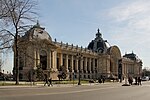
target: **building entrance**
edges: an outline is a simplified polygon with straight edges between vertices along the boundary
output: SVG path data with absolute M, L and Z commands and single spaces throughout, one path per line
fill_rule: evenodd
M 46 70 L 47 68 L 47 55 L 46 51 L 42 50 L 40 53 L 40 64 L 43 70 Z

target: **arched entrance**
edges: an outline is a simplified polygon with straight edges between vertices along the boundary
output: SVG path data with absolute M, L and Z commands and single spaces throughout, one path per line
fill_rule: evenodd
M 46 70 L 47 68 L 47 54 L 45 50 L 41 50 L 43 51 L 40 51 L 40 64 L 43 70 Z
M 121 53 L 118 47 L 116 46 L 112 46 L 112 48 L 111 46 L 109 50 L 111 51 L 109 51 L 110 57 L 110 74 L 111 74 L 117 77 L 118 75 L 118 62 L 121 57 Z

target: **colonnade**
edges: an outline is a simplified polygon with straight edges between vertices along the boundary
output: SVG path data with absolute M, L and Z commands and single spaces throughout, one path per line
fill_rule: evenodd
M 81 78 L 85 78 L 83 79 L 90 78 L 98 78 L 99 76 L 99 74 L 103 74 L 108 75 L 106 74 L 110 73 L 110 66 L 112 66 L 110 63 L 110 59 L 109 56 L 104 56 L 106 57 L 100 56 L 91 55 L 84 53 L 83 52 L 81 56 L 76 55 L 79 53 L 72 52 L 74 53 L 68 52 L 60 52 L 55 50 L 51 50 L 41 49 L 46 52 L 47 60 L 47 64 L 46 68 L 47 72 L 51 70 L 53 73 L 54 71 L 56 76 L 54 77 L 57 78 L 57 76 L 56 74 L 59 74 L 59 70 L 61 66 L 66 69 L 66 72 L 71 75 L 72 78 L 73 74 L 75 78 L 78 78 L 79 76 L 79 70 L 80 72 Z M 41 50 L 38 49 L 34 50 L 34 56 L 36 60 L 34 63 L 34 67 L 37 67 L 37 65 L 41 64 L 40 60 Z M 116 72 L 114 71 L 115 69 L 113 67 L 112 71 L 112 72 Z M 117 65 L 115 66 L 117 67 Z M 99 59 L 100 58 L 102 59 Z
M 78 74 L 80 70 L 81 75 L 81 79 L 82 77 L 86 78 L 86 77 L 90 78 L 92 77 L 91 75 L 96 73 L 97 71 L 98 64 L 98 60 L 97 58 L 87 57 L 83 55 L 79 57 L 79 56 L 71 54 L 69 54 L 57 53 L 57 59 L 54 60 L 56 60 L 58 60 L 54 63 L 57 63 L 55 67 L 57 66 L 57 71 L 61 65 L 63 67 L 66 69 L 67 73 L 73 73 L 75 74 L 75 78 L 78 77 Z M 54 59 L 52 57 L 53 61 Z
M 74 54 L 69 53 L 71 54 L 62 53 L 56 52 L 58 51 L 50 50 L 48 51 L 43 49 L 46 53 L 47 63 L 46 71 L 47 69 L 47 71 L 51 69 L 51 71 L 56 72 L 54 73 L 59 73 L 59 70 L 60 66 L 64 67 L 66 69 L 67 73 L 70 73 L 75 75 L 75 78 L 79 77 L 78 76 L 79 70 L 81 74 L 81 78 L 93 78 L 97 77 L 95 75 L 98 71 L 97 72 L 98 68 L 98 58 L 97 58 L 94 56 L 89 56 L 82 54 L 82 56 L 80 57 L 73 53 Z M 40 60 L 41 58 L 40 59 L 41 51 L 39 50 L 34 50 L 34 60 L 35 58 L 34 65 L 35 70 L 36 68 L 39 64 L 41 64 Z M 93 75 L 95 76 L 92 76 Z

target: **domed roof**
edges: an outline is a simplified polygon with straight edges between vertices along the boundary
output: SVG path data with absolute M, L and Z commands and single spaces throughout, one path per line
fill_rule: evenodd
M 29 39 L 29 40 L 34 39 L 43 39 L 41 40 L 45 39 L 51 41 L 52 41 L 51 37 L 50 36 L 45 30 L 45 28 L 42 28 L 38 22 L 37 23 L 37 24 L 33 26 L 30 30 L 26 32 L 25 37 Z
M 96 34 L 96 38 L 89 43 L 88 48 L 90 50 L 100 53 L 105 53 L 107 50 L 107 46 L 105 42 L 105 40 L 103 40 L 102 35 L 100 32 L 99 28 L 98 31 Z

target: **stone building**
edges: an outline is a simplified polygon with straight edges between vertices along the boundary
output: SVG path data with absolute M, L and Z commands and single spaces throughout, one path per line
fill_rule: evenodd
M 123 57 L 121 57 L 121 53 L 119 47 L 115 46 L 108 46 L 108 42 L 105 40 L 103 40 L 102 35 L 99 30 L 97 31 L 95 39 L 92 40 L 87 47 L 87 48 L 80 47 L 77 45 L 70 44 L 61 42 L 58 42 L 55 38 L 54 42 L 51 37 L 45 30 L 45 28 L 42 28 L 38 22 L 36 26 L 35 24 L 31 29 L 26 32 L 24 36 L 20 37 L 19 38 L 18 46 L 19 54 L 19 72 L 20 80 L 28 80 L 28 74 L 37 69 L 37 66 L 41 66 L 44 72 L 44 74 L 50 77 L 55 80 L 58 79 L 58 75 L 62 73 L 62 72 L 63 71 L 59 69 L 65 69 L 66 75 L 67 75 L 66 79 L 78 79 L 80 75 L 81 80 L 82 79 L 96 79 L 102 76 L 104 76 L 107 78 L 113 77 L 117 78 L 119 77 L 119 73 L 121 73 L 121 76 L 126 74 L 123 72 L 125 72 L 123 67 L 125 62 L 128 67 L 128 64 L 132 63 L 133 61 L 125 61 L 123 60 L 128 58 Z M 136 65 L 136 61 L 134 61 L 134 65 L 134 66 L 131 67 L 136 67 L 141 68 L 141 65 Z M 120 69 L 118 69 L 119 63 L 120 59 L 121 60 L 121 71 L 119 71 Z M 132 74 L 137 74 L 136 71 Z M 14 66 L 14 71 L 15 69 L 15 64 Z
M 123 74 L 124 72 L 124 76 L 126 73 L 127 76 L 136 77 L 142 76 L 142 64 L 143 64 L 141 59 L 139 59 L 136 55 L 136 53 L 135 55 L 132 51 L 132 53 L 126 54 L 123 56 L 122 63 L 122 68 L 124 68 L 123 72 L 124 70 Z

